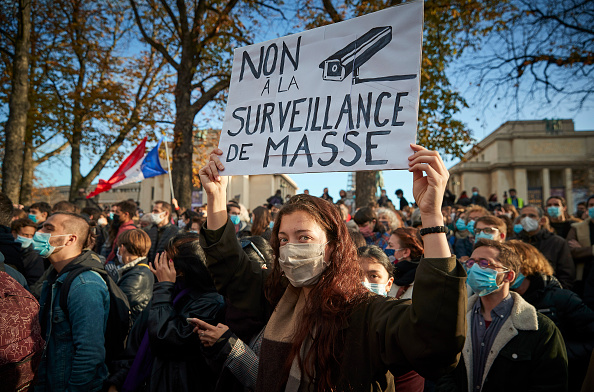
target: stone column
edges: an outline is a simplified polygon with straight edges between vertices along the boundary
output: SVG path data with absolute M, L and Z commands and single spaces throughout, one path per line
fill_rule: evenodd
M 572 186 L 573 188 L 572 172 L 572 168 L 565 168 L 564 175 L 566 201 L 567 205 L 567 214 L 572 214 L 575 209 L 573 197 L 573 193 Z
M 527 205 L 528 201 L 527 172 L 525 168 L 514 168 L 514 184 L 513 188 L 515 188 L 517 192 L 517 197 L 524 199 Z
M 546 201 L 550 196 L 550 173 L 548 168 L 543 168 L 541 172 L 542 182 L 542 187 L 543 205 Z

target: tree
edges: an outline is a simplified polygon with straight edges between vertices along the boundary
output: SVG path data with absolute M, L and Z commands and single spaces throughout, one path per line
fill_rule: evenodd
M 250 36 L 246 27 L 250 22 L 250 15 L 260 10 L 277 9 L 266 4 L 266 1 L 212 0 L 190 1 L 179 0 L 174 3 L 167 0 L 129 0 L 133 10 L 136 23 L 143 39 L 162 55 L 174 70 L 176 75 L 175 92 L 175 109 L 174 144 L 172 154 L 172 177 L 175 195 L 182 207 L 191 205 L 193 148 L 194 118 L 210 104 L 220 102 L 224 98 L 223 94 L 229 86 L 233 47 L 250 44 Z
M 590 103 L 594 88 L 594 2 L 590 0 L 569 0 L 559 1 L 537 0 L 514 0 L 502 16 L 499 28 L 495 29 L 486 38 L 484 50 L 473 54 L 474 59 L 468 62 L 473 76 L 477 81 L 474 85 L 483 101 L 490 103 L 497 99 L 511 95 L 519 106 L 525 101 L 537 102 L 552 108 L 565 101 L 577 109 L 582 109 Z
M 57 119 L 62 136 L 70 146 L 71 179 L 70 196 L 71 201 L 77 197 L 79 188 L 87 188 L 112 157 L 117 156 L 118 150 L 129 138 L 134 145 L 143 129 L 152 129 L 166 112 L 168 101 L 163 96 L 171 90 L 165 82 L 169 76 L 163 73 L 164 61 L 157 56 L 155 50 L 141 51 L 134 56 L 119 55 L 131 41 L 129 34 L 131 25 L 126 25 L 126 9 L 101 2 L 92 3 L 80 0 L 54 2 L 48 32 L 54 39 L 50 58 L 46 61 L 51 65 L 47 70 L 47 78 L 57 102 Z M 90 171 L 85 176 L 81 171 L 81 162 L 83 158 L 83 147 L 87 147 L 88 155 L 96 160 Z M 157 139 L 153 133 L 148 133 L 151 139 Z
M 474 142 L 470 130 L 460 121 L 453 116 L 468 105 L 459 92 L 452 86 L 445 71 L 448 65 L 466 49 L 473 46 L 477 37 L 483 36 L 496 27 L 498 18 L 506 8 L 506 1 L 480 0 L 429 0 L 425 3 L 424 18 L 423 53 L 421 75 L 421 88 L 417 142 L 425 147 L 438 150 L 444 154 L 460 157 L 464 154 L 465 148 Z M 306 22 L 306 27 L 312 27 L 339 22 L 347 18 L 363 15 L 405 2 L 400 0 L 304 0 L 298 11 L 299 17 Z M 356 199 L 361 206 L 376 198 L 375 172 L 357 172 L 356 177 L 357 189 Z
M 3 23 L 0 33 L 14 48 L 14 53 L 7 47 L 0 45 L 0 52 L 12 59 L 12 84 L 9 105 L 8 120 L 5 127 L 4 157 L 2 167 L 2 190 L 10 199 L 16 202 L 19 198 L 20 180 L 22 168 L 25 131 L 27 122 L 29 78 L 30 35 L 31 27 L 31 0 L 19 0 L 17 7 L 17 32 L 13 34 L 4 28 L 11 23 Z

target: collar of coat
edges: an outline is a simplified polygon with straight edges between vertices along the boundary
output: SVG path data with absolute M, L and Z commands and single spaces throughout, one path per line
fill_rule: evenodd
M 584 247 L 588 247 L 592 246 L 590 239 L 589 224 L 592 218 L 588 217 L 588 218 L 580 222 L 572 223 L 571 226 L 575 228 L 578 242 Z
M 514 303 L 510 315 L 501 328 L 494 341 L 486 362 L 481 385 L 482 386 L 498 354 L 505 346 L 508 342 L 518 335 L 518 331 L 534 331 L 538 330 L 537 312 L 535 308 L 527 302 L 517 293 L 510 291 Z M 479 298 L 476 294 L 469 298 L 467 310 L 467 327 L 465 343 L 462 353 L 466 368 L 468 384 L 468 390 L 472 392 L 474 384 L 472 381 L 473 373 L 473 353 L 471 329 L 472 327 L 472 310 L 474 305 Z

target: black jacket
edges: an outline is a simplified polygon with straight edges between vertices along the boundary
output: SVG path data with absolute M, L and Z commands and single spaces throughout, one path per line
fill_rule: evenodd
M 147 257 L 149 262 L 153 262 L 157 253 L 163 252 L 170 239 L 177 235 L 179 228 L 175 226 L 169 223 L 159 228 L 156 224 L 144 229 L 144 231 L 148 234 L 151 241 L 151 247 L 149 253 Z
M 13 267 L 23 275 L 29 285 L 33 285 L 41 276 L 44 272 L 44 267 L 43 260 L 39 254 L 30 247 L 26 248 L 22 248 L 20 243 L 16 242 L 9 227 L 0 225 L 0 251 L 5 255 L 5 263 Z
M 123 270 L 122 274 L 117 283 L 119 287 L 128 299 L 130 307 L 132 321 L 135 322 L 141 313 L 149 304 L 153 294 L 154 276 L 146 264 L 144 265 L 137 265 L 131 268 Z M 141 263 L 147 261 L 142 259 Z
M 594 345 L 594 311 L 586 306 L 576 293 L 562 288 L 555 277 L 537 274 L 526 277 L 530 282 L 530 286 L 523 296 L 526 301 L 532 305 L 541 313 L 549 317 L 560 330 L 565 342 L 569 360 L 577 359 L 588 361 Z
M 570 289 L 572 288 L 576 276 L 575 265 L 573 261 L 567 241 L 563 238 L 550 232 L 546 229 L 542 229 L 536 234 L 530 237 L 524 230 L 518 235 L 519 239 L 536 247 L 548 260 L 555 271 L 555 275 L 561 284 L 563 288 Z
M 198 318 L 213 325 L 223 321 L 224 302 L 221 296 L 215 292 L 201 292 L 192 289 L 173 306 L 173 301 L 177 293 L 174 283 L 168 282 L 159 282 L 154 285 L 153 298 L 149 306 L 144 310 L 132 329 L 128 338 L 126 353 L 126 357 L 116 362 L 114 370 L 108 379 L 107 384 L 114 385 L 121 390 L 145 333 L 148 329 L 150 348 L 154 357 L 149 381 L 139 391 L 174 391 L 178 392 L 199 390 L 206 392 L 214 390 L 217 377 L 208 366 L 202 353 L 199 335 L 193 332 L 194 326 L 185 320 L 190 317 Z

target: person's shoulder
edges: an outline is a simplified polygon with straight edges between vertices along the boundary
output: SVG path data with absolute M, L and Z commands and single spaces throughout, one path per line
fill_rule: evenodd
M 80 273 L 73 279 L 72 283 L 72 287 L 84 286 L 93 285 L 98 285 L 107 290 L 107 285 L 104 280 L 102 276 L 97 272 L 92 270 L 88 270 Z M 67 273 L 73 273 L 72 272 Z
M 557 333 L 558 329 L 554 322 L 547 316 L 539 312 L 536 312 L 537 321 L 538 325 L 538 329 L 539 333 L 549 336 L 553 335 Z

